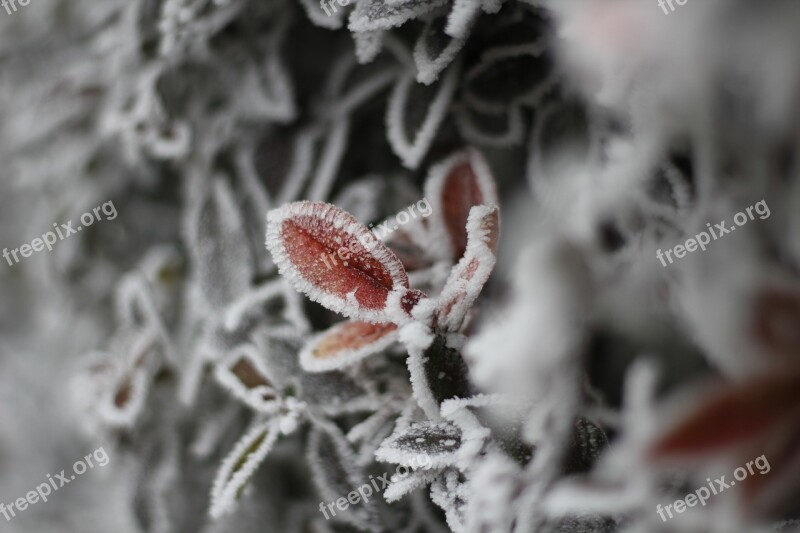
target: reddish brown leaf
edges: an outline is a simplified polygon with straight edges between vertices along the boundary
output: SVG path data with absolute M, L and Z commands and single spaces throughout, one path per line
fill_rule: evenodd
M 242 357 L 232 366 L 231 371 L 241 382 L 246 388 L 251 389 L 261 386 L 271 386 L 269 382 L 248 358 Z
M 714 393 L 706 403 L 682 420 L 652 446 L 649 452 L 650 458 L 667 458 L 681 456 L 689 456 L 738 447 L 771 431 L 796 413 L 800 405 L 800 372 L 794 371 L 780 372 L 761 377 L 743 384 L 729 385 Z
M 215 375 L 218 382 L 235 397 L 256 410 L 263 411 L 270 411 L 274 409 L 277 396 L 273 383 L 268 374 L 268 370 L 262 361 L 256 348 L 251 345 L 244 344 L 233 350 L 231 354 L 218 364 L 215 371 Z
M 478 205 L 494 205 L 498 204 L 495 182 L 487 163 L 476 149 L 468 149 L 454 155 L 432 168 L 425 188 L 426 196 L 433 204 L 432 229 L 438 247 L 440 239 L 449 244 L 448 252 L 452 261 L 458 261 L 464 254 L 467 244 L 466 224 L 471 208 Z
M 124 409 L 127 405 L 130 400 L 133 393 L 133 384 L 129 378 L 125 379 L 118 389 L 114 397 L 114 405 L 120 409 Z
M 318 202 L 296 202 L 271 211 L 268 215 L 266 244 L 283 276 L 297 289 L 329 309 L 351 318 L 377 322 L 391 322 L 392 318 L 386 307 L 390 294 L 403 295 L 408 291 L 408 277 L 399 259 L 378 238 L 351 215 L 332 205 Z
M 322 372 L 340 368 L 350 365 L 389 346 L 397 338 L 397 326 L 393 324 L 376 324 L 358 321 L 348 321 L 335 326 L 312 339 L 303 349 L 300 354 L 301 367 L 310 372 Z

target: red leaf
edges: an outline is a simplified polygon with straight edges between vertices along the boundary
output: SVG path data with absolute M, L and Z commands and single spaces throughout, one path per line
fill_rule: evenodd
M 378 238 L 351 215 L 330 204 L 315 202 L 295 202 L 271 211 L 267 217 L 267 229 L 266 244 L 283 276 L 297 289 L 329 309 L 353 319 L 374 322 L 391 322 L 399 319 L 387 306 L 390 295 L 398 300 L 408 292 L 409 283 L 405 270 L 397 257 Z
M 336 325 L 312 339 L 302 350 L 300 354 L 300 364 L 307 372 L 322 372 L 337 369 L 352 364 L 389 346 L 397 337 L 397 326 L 393 324 L 375 324 L 358 321 L 350 321 Z
M 468 149 L 457 153 L 432 168 L 425 187 L 425 193 L 433 208 L 431 230 L 435 240 L 435 245 L 446 247 L 442 253 L 454 262 L 459 260 L 466 250 L 467 240 L 466 224 L 471 208 L 478 205 L 498 205 L 495 182 L 488 165 L 480 153 L 474 149 Z
M 464 255 L 452 271 L 438 299 L 436 321 L 441 330 L 455 332 L 460 330 L 467 313 L 476 300 L 489 277 L 496 263 L 495 254 L 499 232 L 499 211 L 497 207 L 478 206 L 471 209 L 467 223 L 468 243 Z
M 738 447 L 771 431 L 797 412 L 800 402 L 800 373 L 795 370 L 790 372 L 781 372 L 762 377 L 743 384 L 729 385 L 713 394 L 708 401 L 681 421 L 651 447 L 649 454 L 651 458 L 666 458 L 680 456 L 691 456 Z

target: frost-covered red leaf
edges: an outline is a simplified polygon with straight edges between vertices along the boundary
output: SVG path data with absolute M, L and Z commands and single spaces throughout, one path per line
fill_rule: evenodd
M 229 455 L 224 459 L 213 484 L 209 511 L 212 518 L 218 518 L 233 510 L 246 485 L 272 448 L 280 433 L 278 425 L 274 420 L 256 424 L 238 441 Z
M 499 231 L 499 207 L 476 206 L 471 209 L 467 224 L 468 242 L 464 255 L 452 271 L 438 299 L 437 308 L 437 324 L 442 331 L 457 332 L 461 329 L 465 317 L 480 293 L 494 268 L 496 261 L 495 253 Z
M 409 290 L 408 278 L 400 260 L 376 236 L 349 214 L 330 204 L 310 202 L 297 202 L 275 209 L 268 214 L 266 244 L 283 276 L 297 289 L 329 309 L 352 319 L 376 322 L 391 322 L 405 319 L 400 316 L 399 303 Z
M 334 326 L 328 330 L 312 338 L 304 347 L 300 353 L 300 362 L 304 370 L 311 372 L 323 372 L 341 368 L 355 363 L 366 357 L 385 349 L 397 339 L 397 326 L 393 324 L 376 324 L 359 321 L 348 321 Z
M 467 222 L 471 208 L 478 205 L 498 205 L 498 200 L 494 178 L 487 163 L 478 150 L 470 148 L 453 155 L 431 168 L 425 187 L 425 195 L 432 205 L 432 214 L 429 218 L 431 238 L 434 246 L 432 252 L 440 254 L 444 258 L 456 262 L 463 256 L 467 245 Z

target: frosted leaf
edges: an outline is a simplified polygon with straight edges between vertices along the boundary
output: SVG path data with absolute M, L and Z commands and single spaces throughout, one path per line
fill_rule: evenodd
M 275 412 L 279 406 L 278 396 L 273 383 L 265 366 L 261 359 L 255 346 L 249 345 L 243 345 L 235 349 L 232 353 L 216 366 L 215 375 L 217 381 L 235 397 L 252 408 L 264 412 Z
M 397 339 L 397 326 L 393 324 L 375 324 L 357 321 L 348 321 L 336 325 L 324 332 L 311 338 L 300 352 L 300 362 L 303 369 L 309 372 L 324 372 L 345 367 L 354 364 L 364 358 L 384 350 Z
M 455 120 L 463 137 L 472 143 L 500 148 L 504 148 L 518 145 L 522 142 L 524 129 L 522 108 L 518 106 L 511 106 L 499 113 L 482 113 L 467 106 L 461 105 L 455 109 Z
M 440 258 L 456 262 L 463 256 L 467 246 L 467 222 L 471 208 L 478 205 L 499 205 L 494 178 L 487 163 L 479 151 L 470 148 L 454 154 L 431 168 L 425 184 L 425 196 L 432 204 L 432 215 L 428 218 L 433 252 Z
M 238 500 L 250 479 L 271 450 L 280 433 L 278 426 L 273 420 L 254 424 L 236 444 L 233 449 L 223 461 L 213 483 L 210 499 L 210 505 L 209 512 L 211 517 L 217 519 L 223 515 L 232 512 L 235 508 Z
M 378 175 L 369 175 L 346 185 L 334 198 L 331 203 L 351 214 L 357 219 L 365 224 L 376 219 L 380 216 L 379 209 L 382 195 L 386 193 L 385 179 Z
M 437 322 L 440 330 L 450 332 L 459 332 L 464 324 L 464 320 L 494 268 L 496 260 L 495 254 L 499 230 L 499 207 L 476 206 L 471 209 L 467 224 L 468 242 L 464 255 L 452 271 L 438 299 L 437 308 Z
M 256 348 L 257 352 L 263 356 L 263 360 L 270 377 L 274 377 L 274 382 L 285 394 L 288 386 L 293 384 L 303 374 L 297 359 L 297 354 L 302 344 L 302 334 L 292 337 L 281 335 L 276 335 L 274 329 L 267 326 L 260 326 L 250 334 L 250 340 Z M 290 289 L 293 294 L 297 294 L 294 290 Z M 291 394 L 296 396 L 297 392 Z
M 245 70 L 241 75 L 235 107 L 240 114 L 254 119 L 258 117 L 279 123 L 289 123 L 297 117 L 297 106 L 294 100 L 294 87 L 288 70 L 281 57 L 281 50 L 284 46 L 290 22 L 286 15 L 278 18 L 265 41 L 266 50 L 252 59 L 252 67 Z
M 223 319 L 224 327 L 229 331 L 233 331 L 240 327 L 247 313 L 252 312 L 267 302 L 284 296 L 284 284 L 283 280 L 275 280 L 253 288 L 238 299 L 231 303 L 225 311 Z
M 440 420 L 440 406 L 443 401 L 454 398 L 466 398 L 472 395 L 472 387 L 469 380 L 469 371 L 459 351 L 447 346 L 445 338 L 437 335 L 427 349 L 420 349 L 414 346 L 408 346 L 409 352 L 408 364 L 414 396 L 420 406 L 427 415 L 434 420 Z
M 453 459 L 455 466 L 463 470 L 467 469 L 477 461 L 484 450 L 488 439 L 491 435 L 490 430 L 483 424 L 475 413 L 476 410 L 487 413 L 491 407 L 495 413 L 502 409 L 507 409 L 508 405 L 502 403 L 497 395 L 486 395 L 480 394 L 465 398 L 457 398 L 445 400 L 441 405 L 440 413 L 443 418 L 458 427 L 461 433 L 461 444 Z
M 151 287 L 138 271 L 128 275 L 119 283 L 115 297 L 117 314 L 121 329 L 144 330 L 156 331 L 163 349 L 163 353 L 169 363 L 174 364 L 178 363 L 178 355 L 159 311 Z M 169 276 L 166 264 L 164 269 L 158 272 Z M 140 266 L 143 270 L 151 266 L 145 263 Z
M 320 201 L 328 199 L 344 155 L 350 130 L 350 123 L 348 118 L 344 117 L 332 124 L 323 145 L 320 150 L 319 157 L 307 194 L 308 199 L 314 201 Z
M 224 181 L 216 180 L 209 194 L 189 217 L 187 241 L 196 266 L 196 275 L 204 297 L 211 308 L 220 308 L 242 295 L 249 289 L 254 274 L 252 254 L 248 244 L 242 218 L 230 188 Z
M 423 487 L 433 482 L 438 476 L 440 472 L 437 470 L 424 470 L 420 471 L 413 471 L 409 472 L 404 476 L 396 473 L 390 480 L 390 482 L 383 494 L 384 499 L 390 503 L 396 502 L 410 493 Z
M 395 87 L 390 98 L 387 119 L 388 138 L 393 150 L 400 158 L 404 166 L 415 170 L 427 153 L 451 103 L 459 73 L 457 68 L 450 68 L 439 83 L 428 86 L 420 85 L 409 75 L 400 78 Z
M 119 334 L 113 340 L 107 352 L 93 352 L 87 355 L 78 374 L 71 384 L 70 391 L 78 409 L 90 415 L 85 419 L 86 429 L 93 432 L 111 429 L 131 429 L 143 414 L 152 383 L 152 375 L 160 367 L 158 353 L 156 349 L 157 336 L 153 329 Z
M 311 469 L 313 480 L 321 500 L 325 502 L 332 502 L 348 494 L 369 481 L 358 466 L 353 451 L 339 429 L 333 424 L 327 422 L 313 427 L 308 440 L 308 463 Z M 352 505 L 344 512 L 337 514 L 337 518 L 357 527 L 363 527 L 370 524 L 373 514 L 374 500 L 367 502 L 363 501 L 356 505 Z
M 144 368 L 135 368 L 115 381 L 109 390 L 100 407 L 99 414 L 105 424 L 114 428 L 131 428 L 135 423 L 142 413 L 151 383 L 150 376 Z
M 263 93 L 265 97 L 260 111 L 265 117 L 279 123 L 285 123 L 294 120 L 298 112 L 294 99 L 294 87 L 287 68 L 276 49 L 270 53 L 257 71 L 262 73 L 260 80 L 264 86 Z
M 446 467 L 454 464 L 456 451 L 460 448 L 462 439 L 461 430 L 448 422 L 422 422 L 396 432 L 382 443 L 375 455 L 378 461 L 403 465 L 415 469 L 425 469 Z
M 322 374 L 315 374 L 302 372 L 299 381 L 301 397 L 316 409 L 329 416 L 338 416 L 344 413 L 367 412 L 375 411 L 380 407 L 381 401 L 377 398 L 368 395 L 364 386 L 352 378 L 340 372 L 330 372 Z
M 465 102 L 476 109 L 486 113 L 500 113 L 508 106 L 522 103 L 534 106 L 554 83 L 554 77 L 549 60 L 545 54 L 544 46 L 537 44 L 492 49 L 483 54 L 482 60 L 465 74 Z
M 402 25 L 409 20 L 415 19 L 445 4 L 447 0 L 409 0 L 399 5 L 391 5 L 382 0 L 361 0 L 351 14 L 348 27 L 351 31 L 356 33 L 379 30 L 385 30 Z
M 413 56 L 417 71 L 417 82 L 425 84 L 430 84 L 434 82 L 445 68 L 452 63 L 458 53 L 463 48 L 466 38 L 453 38 L 444 33 L 444 27 L 447 22 L 447 17 L 440 16 L 427 23 L 415 45 Z
M 296 133 L 282 129 L 272 131 L 259 140 L 254 149 L 252 155 L 256 171 L 265 184 L 270 195 L 274 200 L 275 204 L 280 204 L 297 199 L 311 174 L 315 147 L 320 135 L 319 129 L 314 128 L 308 128 Z
M 298 202 L 281 207 L 268 213 L 266 244 L 281 273 L 295 288 L 329 309 L 352 319 L 379 322 L 391 322 L 387 307 L 390 296 L 403 297 L 408 291 L 408 278 L 400 261 L 376 236 L 349 214 L 329 204 L 306 202 Z

